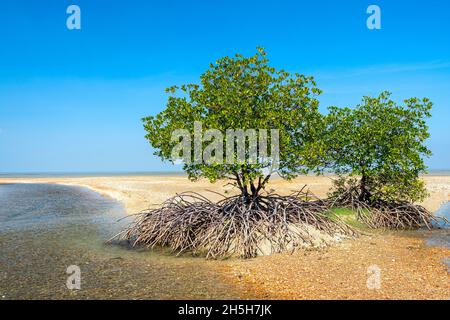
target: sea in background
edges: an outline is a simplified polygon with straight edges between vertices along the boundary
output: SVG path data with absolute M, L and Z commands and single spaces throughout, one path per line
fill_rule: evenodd
M 4 173 L 0 172 L 0 178 L 40 178 L 57 177 L 61 178 L 80 177 L 105 177 L 112 176 L 110 177 L 125 176 L 187 176 L 184 171 L 136 171 L 138 172 L 130 171 L 124 171 L 122 172 L 118 171 L 116 172 L 43 172 L 9 173 Z M 433 170 L 429 170 L 425 176 L 450 176 L 450 169 L 435 169 Z M 333 172 L 325 172 L 324 175 L 333 175 Z M 313 176 L 316 174 L 307 174 Z
M 33 172 L 25 173 L 0 173 L 0 178 L 40 178 L 57 177 L 61 178 L 80 177 L 105 177 L 112 176 L 110 177 L 125 176 L 186 176 L 186 173 L 182 171 L 157 171 L 151 172 L 147 171 L 143 172 L 129 172 L 123 171 L 125 172 L 47 172 L 31 173 Z
M 427 174 L 424 175 L 426 176 L 450 176 L 450 170 L 444 169 L 440 170 L 429 170 Z

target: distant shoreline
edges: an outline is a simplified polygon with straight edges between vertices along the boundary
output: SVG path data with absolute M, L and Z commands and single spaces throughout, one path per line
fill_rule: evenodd
M 67 185 L 76 185 L 88 188 L 99 193 L 116 199 L 124 203 L 128 213 L 132 214 L 147 209 L 150 205 L 160 204 L 176 194 L 189 191 L 203 193 L 213 200 L 220 199 L 218 195 L 207 190 L 212 190 L 221 194 L 231 193 L 235 191 L 226 181 L 219 181 L 211 184 L 206 178 L 195 182 L 190 181 L 185 173 L 169 173 L 159 172 L 148 174 L 116 174 L 112 175 L 102 174 L 88 176 L 81 174 L 74 176 L 68 176 L 58 175 L 49 177 L 36 175 L 21 177 L 11 175 L 5 176 L 0 176 L 0 184 L 11 183 L 53 183 Z M 273 189 L 280 194 L 289 194 L 302 188 L 306 185 L 309 190 L 318 197 L 326 197 L 332 185 L 334 176 L 329 174 L 324 176 L 317 176 L 313 175 L 301 176 L 291 181 L 287 181 L 277 177 L 271 180 L 268 186 L 269 190 Z M 421 204 L 429 210 L 433 212 L 439 209 L 443 203 L 450 200 L 450 174 L 444 175 L 432 174 L 423 177 L 430 195 Z
M 188 175 L 182 171 L 141 171 L 131 172 L 124 171 L 122 172 L 53 172 L 19 173 L 21 172 L 13 173 L 0 173 L 0 178 L 72 178 L 95 177 L 139 177 L 148 176 L 152 177 L 165 176 L 170 176 L 185 177 Z M 420 176 L 450 176 L 450 169 L 437 169 L 435 170 L 429 170 L 427 174 L 424 174 Z M 322 174 L 325 176 L 331 176 L 336 174 L 329 172 Z M 308 174 L 305 176 L 317 176 L 314 174 Z
M 67 172 L 63 172 L 49 173 L 45 172 L 39 173 L 0 173 L 0 178 L 71 178 L 94 177 L 110 177 L 133 176 L 186 176 L 186 172 L 176 171 L 155 171 L 153 172 L 72 172 L 74 173 Z M 450 176 L 450 170 L 449 173 Z

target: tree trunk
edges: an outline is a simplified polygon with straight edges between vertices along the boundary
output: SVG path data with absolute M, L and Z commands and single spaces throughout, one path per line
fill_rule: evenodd
M 269 180 L 271 175 L 267 175 L 263 180 L 261 176 L 258 179 L 257 184 L 255 184 L 255 181 L 246 181 L 246 180 L 243 173 L 240 174 L 236 172 L 233 174 L 235 175 L 235 179 L 234 179 L 237 183 L 237 185 L 240 190 L 242 195 L 246 200 L 247 203 L 250 203 L 255 200 L 258 196 L 261 190 L 262 190 Z
M 360 183 L 360 193 L 358 199 L 363 202 L 370 202 L 371 195 L 369 191 L 367 189 L 367 176 L 364 174 L 363 173 Z

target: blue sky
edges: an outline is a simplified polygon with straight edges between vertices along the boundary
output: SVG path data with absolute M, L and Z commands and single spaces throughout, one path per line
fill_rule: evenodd
M 166 96 L 163 89 L 169 85 L 195 82 L 211 62 L 222 56 L 236 53 L 253 54 L 257 45 L 265 47 L 272 65 L 289 71 L 313 75 L 324 92 L 320 99 L 323 112 L 328 105 L 351 106 L 359 102 L 363 95 L 376 94 L 383 90 L 391 90 L 396 100 L 414 96 L 431 98 L 435 104 L 430 125 L 431 137 L 428 143 L 434 154 L 427 162 L 432 169 L 450 169 L 450 23 L 450 2 L 441 0 L 351 1 L 161 1 L 43 0 L 37 1 L 5 0 L 0 9 L 0 172 L 47 172 L 140 171 L 175 170 L 171 165 L 163 163 L 152 155 L 152 150 L 143 137 L 145 133 L 140 122 L 141 117 L 157 113 L 164 108 Z M 382 30 L 369 30 L 366 26 L 366 9 L 371 3 L 381 7 Z M 71 3 L 81 7 L 81 30 L 68 30 L 66 26 L 66 9 Z

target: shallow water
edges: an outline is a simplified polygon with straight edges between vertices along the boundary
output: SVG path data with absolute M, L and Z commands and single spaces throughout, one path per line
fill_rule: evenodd
M 438 217 L 442 217 L 447 219 L 449 221 L 446 223 L 442 222 L 438 225 L 441 227 L 445 228 L 450 229 L 450 202 L 445 202 L 435 214 Z
M 439 229 L 437 229 L 430 231 L 423 231 L 426 233 L 425 237 L 425 241 L 426 245 L 431 246 L 446 247 L 450 248 L 450 202 L 443 204 L 440 208 L 435 214 L 438 217 L 442 217 L 448 220 L 446 222 L 442 220 L 438 224 Z M 445 259 L 444 258 L 443 263 L 448 266 L 448 270 L 450 273 L 450 257 L 449 257 Z
M 34 229 L 61 226 L 67 224 L 82 224 L 96 222 L 94 221 L 105 223 L 115 221 L 114 217 L 124 216 L 124 209 L 120 204 L 81 187 L 74 187 L 46 184 L 0 184 L 0 231 Z
M 439 221 L 441 222 L 437 225 L 440 229 L 435 230 L 431 231 L 426 240 L 426 244 L 432 246 L 439 246 L 450 247 L 450 222 Z M 443 204 L 439 210 L 434 214 L 438 217 L 442 217 L 450 221 L 450 202 L 446 202 L 448 203 Z
M 0 186 L 0 299 L 85 299 L 89 298 L 102 299 L 200 299 L 239 298 L 240 294 L 237 289 L 229 285 L 222 273 L 217 271 L 224 266 L 219 262 L 187 257 L 176 258 L 167 254 L 127 249 L 119 246 L 104 244 L 108 239 L 124 227 L 126 220 L 118 224 L 117 219 L 126 215 L 125 211 L 119 203 L 83 188 L 76 187 L 44 184 L 8 184 Z M 69 290 L 66 286 L 67 276 L 67 267 L 73 265 L 80 267 L 81 273 L 81 290 Z

